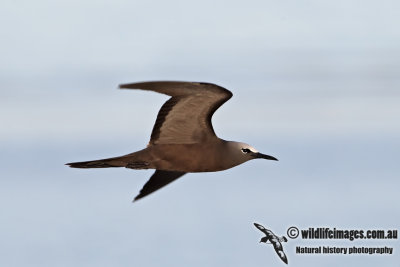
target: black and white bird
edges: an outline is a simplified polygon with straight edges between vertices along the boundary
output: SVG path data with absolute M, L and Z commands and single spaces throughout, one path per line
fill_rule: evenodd
M 266 236 L 261 238 L 260 243 L 263 242 L 263 243 L 272 244 L 276 252 L 282 261 L 288 264 L 288 261 L 286 256 L 283 250 L 283 246 L 282 246 L 281 242 L 287 242 L 287 238 L 285 236 L 279 237 L 272 232 L 271 230 L 267 229 L 261 225 L 256 223 L 254 223 L 255 227 L 261 231 L 265 234 L 265 235 Z

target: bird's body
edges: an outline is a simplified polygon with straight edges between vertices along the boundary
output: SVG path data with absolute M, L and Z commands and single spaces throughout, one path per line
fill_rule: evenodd
M 169 171 L 194 172 L 212 172 L 225 170 L 243 163 L 241 156 L 234 158 L 226 157 L 226 155 L 237 150 L 231 149 L 231 142 L 220 139 L 216 139 L 208 142 L 195 144 L 165 144 L 150 146 L 142 150 L 119 157 L 76 163 L 70 163 L 71 167 L 92 168 L 117 167 L 124 167 L 134 169 L 155 169 Z M 198 153 L 198 151 L 204 151 L 207 153 Z
M 122 85 L 121 88 L 151 90 L 172 96 L 161 108 L 154 126 L 148 146 L 144 149 L 124 156 L 84 162 L 68 163 L 69 167 L 80 168 L 93 168 L 124 167 L 132 169 L 153 169 L 157 170 L 135 199 L 136 200 L 145 196 L 189 172 L 214 172 L 228 169 L 255 158 L 262 158 L 276 160 L 276 158 L 260 153 L 248 144 L 220 139 L 215 135 L 211 122 L 211 118 L 216 109 L 229 99 L 232 95 L 230 91 L 213 84 L 184 82 L 147 82 Z

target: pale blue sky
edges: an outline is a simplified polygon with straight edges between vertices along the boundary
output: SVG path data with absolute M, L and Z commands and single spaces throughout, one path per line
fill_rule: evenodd
M 257 221 L 280 235 L 292 224 L 299 227 L 325 226 L 342 228 L 381 229 L 399 228 L 399 204 L 400 112 L 400 32 L 400 4 L 396 1 L 200 1 L 6 1 L 0 3 L 0 120 L 2 125 L 0 139 L 2 167 L 0 173 L 0 207 L 2 214 L 0 237 L 0 266 L 283 266 L 271 248 L 258 243 L 261 233 L 251 224 Z M 67 168 L 63 163 L 121 155 L 143 148 L 147 143 L 158 110 L 167 97 L 153 93 L 116 90 L 119 83 L 161 79 L 213 82 L 229 88 L 235 96 L 214 115 L 215 129 L 220 138 L 248 142 L 262 152 L 278 157 L 280 162 L 254 161 L 224 172 L 189 175 L 135 204 L 130 202 L 152 172 L 122 169 L 80 170 Z M 290 240 L 284 247 L 291 266 L 399 266 L 399 241 L 383 241 L 328 243 L 335 245 L 391 246 L 395 248 L 395 256 L 300 256 L 295 254 L 295 246 L 327 243 Z

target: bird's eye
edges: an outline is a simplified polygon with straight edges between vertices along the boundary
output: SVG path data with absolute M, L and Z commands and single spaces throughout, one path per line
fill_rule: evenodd
M 251 151 L 251 150 L 246 148 L 242 148 L 241 151 L 245 154 L 252 152 Z

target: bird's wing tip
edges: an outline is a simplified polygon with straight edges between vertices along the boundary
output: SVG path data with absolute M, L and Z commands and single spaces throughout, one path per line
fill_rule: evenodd
M 261 225 L 262 224 L 255 223 L 253 223 L 256 228 L 262 231 L 263 230 L 266 228 Z
M 141 199 L 143 196 L 141 196 L 140 194 L 136 196 L 132 201 L 132 203 L 134 203 Z
M 118 89 L 139 89 L 137 85 L 137 84 L 141 84 L 139 83 L 122 83 L 124 84 L 120 84 L 118 85 Z

